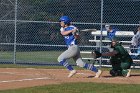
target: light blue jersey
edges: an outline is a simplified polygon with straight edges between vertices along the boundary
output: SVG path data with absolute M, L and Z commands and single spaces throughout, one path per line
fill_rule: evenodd
M 68 47 L 72 45 L 77 45 L 77 40 L 75 38 L 73 33 L 71 33 L 66 36 L 64 36 L 65 42 L 67 46 Z M 75 28 L 75 26 L 71 25 L 65 28 L 63 28 L 63 31 L 67 31 L 71 30 Z M 61 27 L 61 29 L 62 29 L 62 28 Z

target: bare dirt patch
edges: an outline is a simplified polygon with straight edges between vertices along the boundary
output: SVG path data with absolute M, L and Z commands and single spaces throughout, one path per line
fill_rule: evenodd
M 126 78 L 124 77 L 112 77 L 110 76 L 108 71 L 103 71 L 103 73 L 101 77 L 99 78 L 94 78 L 95 74 L 95 73 L 92 72 L 87 70 L 78 70 L 78 73 L 71 78 L 69 78 L 67 77 L 69 73 L 70 72 L 65 69 L 43 69 L 25 68 L 0 68 L 0 90 L 12 89 L 21 88 L 37 86 L 39 86 L 51 84 L 58 84 L 72 82 L 92 82 L 107 83 L 111 83 L 128 84 L 140 84 L 140 73 L 131 73 L 131 77 Z

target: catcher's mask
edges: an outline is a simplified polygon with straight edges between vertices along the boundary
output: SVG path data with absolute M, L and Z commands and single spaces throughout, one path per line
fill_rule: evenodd
M 111 48 L 112 48 L 117 44 L 119 44 L 118 38 L 116 37 L 114 37 L 111 42 Z

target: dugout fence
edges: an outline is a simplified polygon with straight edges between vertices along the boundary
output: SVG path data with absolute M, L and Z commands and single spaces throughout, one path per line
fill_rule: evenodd
M 1 12 L 0 17 L 0 63 L 4 63 L 21 64 L 44 65 L 59 65 L 57 61 L 57 57 L 66 49 L 67 49 L 64 43 L 63 37 L 61 36 L 59 31 L 60 27 L 58 21 L 61 15 L 66 15 L 70 16 L 73 20 L 73 24 L 79 28 L 81 37 L 79 41 L 81 52 L 84 61 L 94 63 L 94 62 L 98 65 L 106 66 L 110 65 L 108 59 L 110 58 L 105 58 L 94 61 L 91 57 L 89 51 L 97 49 L 103 52 L 108 51 L 109 43 L 102 40 L 106 37 L 102 34 L 96 37 L 99 41 L 94 42 L 90 42 L 90 40 L 94 40 L 94 35 L 90 33 L 95 30 L 92 29 L 103 30 L 105 25 L 108 24 L 118 29 L 119 32 L 123 31 L 132 32 L 136 33 L 137 29 L 140 25 L 139 23 L 140 19 L 140 0 L 0 0 L 0 8 Z M 122 35 L 119 39 L 122 41 L 131 41 L 133 35 L 128 36 L 126 37 Z M 134 58 L 136 67 L 140 65 L 140 57 L 136 54 Z M 129 45 L 132 43 L 131 42 L 129 43 L 122 43 L 130 53 Z M 69 60 L 71 64 L 75 65 L 75 63 L 71 60 Z M 97 42 L 99 42 L 98 44 L 97 46 Z

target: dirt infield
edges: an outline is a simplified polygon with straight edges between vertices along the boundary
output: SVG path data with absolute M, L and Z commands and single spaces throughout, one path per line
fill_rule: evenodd
M 92 82 L 109 83 L 113 83 L 130 84 L 140 84 L 140 73 L 131 73 L 131 77 L 127 78 L 123 77 L 111 77 L 107 71 L 104 71 L 101 77 L 99 78 L 94 78 L 95 73 L 92 72 L 87 70 L 78 70 L 78 73 L 74 76 L 71 78 L 67 78 L 69 72 L 65 69 L 43 69 L 25 68 L 0 68 L 0 90 L 12 89 L 21 88 L 37 86 L 39 86 L 51 84 L 58 84 L 70 82 Z

